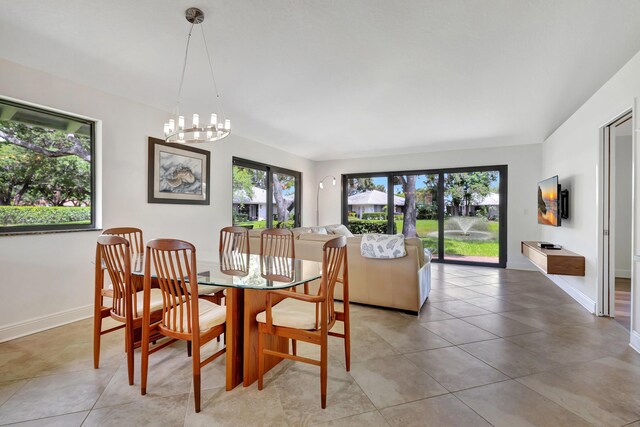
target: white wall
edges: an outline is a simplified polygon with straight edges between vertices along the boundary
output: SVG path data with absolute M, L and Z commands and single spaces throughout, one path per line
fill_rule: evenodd
M 449 151 L 394 156 L 362 158 L 319 162 L 316 171 L 318 177 L 334 175 L 339 183 L 334 187 L 325 185 L 325 189 L 320 192 L 320 224 L 341 223 L 341 175 L 351 173 L 399 171 L 471 166 L 496 165 L 508 165 L 507 231 L 508 235 L 507 267 L 531 269 L 533 265 L 520 254 L 520 240 L 536 240 L 538 236 L 536 210 L 536 185 L 540 177 L 541 151 L 541 144 L 507 147 Z
M 632 150 L 632 136 L 617 136 L 615 142 L 615 162 L 614 164 L 615 170 L 615 265 L 616 277 L 631 278 L 632 249 L 631 240 L 631 232 L 632 218 L 630 214 L 632 211 L 632 167 L 633 163 Z
M 211 149 L 211 205 L 205 206 L 147 204 L 147 137 L 159 135 L 167 114 L 156 109 L 64 80 L 0 59 L 0 94 L 69 112 L 102 120 L 102 177 L 103 227 L 130 225 L 143 228 L 145 238 L 170 237 L 185 239 L 196 244 L 200 258 L 212 257 L 217 247 L 219 228 L 231 224 L 231 178 L 232 156 L 268 163 L 302 172 L 303 188 L 315 188 L 314 162 L 234 135 L 216 143 L 201 147 Z M 5 297 L 0 300 L 0 341 L 90 315 L 93 299 L 93 260 L 98 231 L 16 236 L 0 236 L 0 286 Z M 303 199 L 303 225 L 315 221 L 315 198 L 308 195 Z
M 598 283 L 597 277 L 598 249 L 597 190 L 599 163 L 600 128 L 624 112 L 633 107 L 635 98 L 640 95 L 640 53 L 637 54 L 546 140 L 543 145 L 543 176 L 559 175 L 562 186 L 569 189 L 571 193 L 571 219 L 564 221 L 561 228 L 541 227 L 542 239 L 560 244 L 586 257 L 586 276 L 582 277 L 554 276 L 553 280 L 574 296 L 593 307 L 597 303 Z M 640 323 L 638 323 L 640 295 L 635 291 L 634 296 L 635 314 L 632 327 L 638 335 L 638 344 L 640 347 Z M 638 150 L 635 148 L 636 188 L 638 184 Z M 635 248 L 640 243 L 637 230 L 640 223 L 635 220 Z M 640 201 L 636 192 L 635 211 L 637 216 L 640 206 Z M 637 271 L 634 280 L 636 290 L 639 278 Z M 638 118 L 634 117 L 636 130 Z M 637 133 L 633 144 L 637 144 Z

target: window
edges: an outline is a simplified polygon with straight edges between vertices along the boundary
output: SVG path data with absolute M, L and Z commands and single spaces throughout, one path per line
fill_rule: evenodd
M 300 226 L 301 184 L 301 173 L 273 166 L 242 159 L 234 158 L 232 176 L 232 204 L 233 224 L 253 228 L 291 228 Z
M 477 167 L 416 171 L 408 171 L 343 175 L 343 223 L 354 233 L 401 233 L 408 237 L 417 237 L 421 239 L 424 247 L 431 251 L 436 261 L 506 267 L 506 204 L 507 166 L 483 166 Z
M 0 98 L 0 233 L 9 233 L 29 231 L 52 231 L 74 229 L 89 229 L 95 227 L 94 196 L 94 156 L 95 122 L 6 100 Z

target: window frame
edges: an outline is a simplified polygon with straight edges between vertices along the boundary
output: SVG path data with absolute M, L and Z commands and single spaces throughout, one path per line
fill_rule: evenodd
M 90 167 L 91 176 L 90 183 L 91 192 L 90 199 L 90 224 L 58 224 L 36 225 L 12 226 L 0 226 L 0 236 L 7 235 L 34 234 L 40 234 L 75 231 L 91 231 L 97 229 L 97 225 L 96 202 L 97 198 L 96 194 L 97 184 L 96 155 L 97 121 L 84 117 L 62 112 L 42 106 L 38 106 L 25 102 L 0 97 L 0 103 L 18 108 L 32 111 L 85 124 L 90 127 L 90 156 L 91 154 Z
M 279 173 L 292 176 L 296 179 L 294 197 L 295 197 L 294 204 L 295 213 L 294 220 L 294 227 L 300 227 L 302 214 L 301 208 L 302 204 L 302 173 L 297 171 L 269 164 L 241 158 L 233 156 L 232 159 L 232 169 L 231 173 L 232 177 L 232 216 L 233 214 L 233 166 L 265 171 L 267 180 L 266 183 L 266 201 L 272 200 L 273 196 L 273 173 Z M 267 215 L 266 222 L 266 228 L 273 228 L 273 204 L 266 202 L 266 209 Z
M 507 231 L 508 168 L 507 164 L 502 165 L 476 166 L 398 171 L 351 173 L 341 175 L 341 214 L 342 224 L 348 227 L 348 179 L 355 178 L 387 178 L 387 209 L 394 204 L 393 180 L 394 176 L 405 175 L 438 175 L 438 253 L 431 261 L 452 264 L 506 268 L 508 248 Z M 483 172 L 486 171 L 498 171 L 500 175 L 499 193 L 500 197 L 499 206 L 500 211 L 498 236 L 499 246 L 499 263 L 477 262 L 448 259 L 444 258 L 444 227 L 442 227 L 445 218 L 444 209 L 440 208 L 445 206 L 444 193 L 444 175 L 448 173 Z M 394 219 L 393 215 L 387 215 L 387 233 L 391 233 L 393 229 Z

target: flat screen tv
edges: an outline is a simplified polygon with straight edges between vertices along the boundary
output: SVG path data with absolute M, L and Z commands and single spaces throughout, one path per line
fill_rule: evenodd
M 538 207 L 537 212 L 538 223 L 557 227 L 561 225 L 561 217 L 559 209 L 559 204 L 560 186 L 558 182 L 558 176 L 554 176 L 538 183 L 537 197 Z

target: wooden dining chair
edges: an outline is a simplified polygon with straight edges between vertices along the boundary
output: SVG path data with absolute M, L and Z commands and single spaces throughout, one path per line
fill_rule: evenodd
M 261 276 L 270 280 L 282 282 L 291 282 L 295 280 L 294 259 L 290 258 L 267 256 L 260 257 L 260 264 Z
M 221 272 L 226 275 L 243 277 L 249 275 L 250 255 L 251 254 L 234 251 L 219 253 L 220 267 Z
M 128 374 L 129 384 L 133 385 L 134 366 L 133 353 L 134 347 L 139 346 L 140 340 L 136 341 L 136 334 L 139 338 L 139 332 L 142 325 L 143 303 L 143 291 L 137 291 L 132 284 L 131 267 L 131 244 L 126 238 L 113 235 L 109 236 L 102 235 L 97 239 L 95 264 L 96 274 L 96 308 L 102 297 L 102 287 L 104 271 L 108 272 L 112 284 L 111 295 L 111 305 L 108 309 L 108 316 L 123 324 L 104 331 L 101 330 L 103 315 L 97 311 L 94 320 L 94 368 L 99 368 L 100 345 L 101 335 L 120 329 L 125 328 L 125 348 L 127 355 Z M 149 309 L 151 318 L 158 321 L 162 305 L 162 295 L 158 289 L 153 289 L 150 294 L 149 303 Z
M 263 257 L 267 256 L 276 257 L 282 257 L 295 258 L 295 252 L 294 233 L 289 229 L 285 229 L 274 228 L 270 229 L 266 229 L 261 232 L 261 236 L 260 255 Z M 297 354 L 297 347 L 296 340 L 293 338 L 291 342 L 293 355 Z M 303 290 L 305 294 L 309 294 L 309 286 L 307 282 L 303 286 Z M 297 292 L 296 288 L 292 288 L 293 292 Z
M 239 252 L 250 253 L 250 249 L 248 229 L 243 227 L 233 226 L 223 227 L 220 231 L 219 246 L 219 253 L 230 252 Z
M 104 235 L 113 235 L 125 238 L 130 244 L 130 251 L 135 254 L 136 253 L 143 254 L 144 250 L 144 246 L 143 233 L 141 229 L 133 227 L 114 227 L 105 230 L 101 233 Z
M 266 310 L 257 315 L 256 319 L 259 324 L 258 353 L 258 388 L 262 391 L 265 361 L 265 356 L 274 356 L 312 364 L 320 367 L 321 399 L 322 409 L 326 408 L 328 350 L 328 336 L 337 319 L 334 302 L 334 292 L 341 270 L 343 273 L 345 290 L 348 288 L 348 282 L 346 238 L 342 236 L 326 242 L 323 246 L 322 276 L 318 295 L 309 295 L 283 290 L 267 291 Z M 265 335 L 277 336 L 312 343 L 320 346 L 320 360 L 313 359 L 279 352 L 264 347 Z M 347 319 L 345 326 L 345 339 L 348 335 L 348 298 L 345 304 Z M 273 297 L 286 297 L 276 304 L 272 305 Z
M 176 340 L 184 340 L 191 345 L 195 408 L 195 412 L 200 412 L 201 402 L 201 368 L 224 353 L 225 347 L 202 361 L 201 346 L 225 333 L 226 307 L 198 298 L 192 298 L 197 292 L 196 249 L 192 244 L 184 241 L 171 239 L 156 239 L 147 243 L 145 257 L 144 296 L 144 307 L 142 339 L 141 384 L 141 394 L 145 396 L 147 389 L 148 363 L 149 355 L 163 348 Z M 152 323 L 149 304 L 152 265 L 158 281 L 163 298 L 162 316 L 160 321 Z M 171 339 L 150 349 L 150 338 L 155 332 Z
M 274 228 L 270 229 L 266 229 L 261 232 L 260 256 L 269 256 L 295 258 L 295 252 L 294 235 L 292 231 L 288 229 L 281 229 Z
M 94 303 L 94 340 L 99 339 L 101 335 L 123 328 L 124 324 L 117 327 L 102 331 L 102 320 L 110 316 L 112 306 L 105 304 L 105 298 L 113 298 L 113 289 L 104 287 L 104 271 L 96 272 L 95 278 Z M 143 249 L 142 230 L 132 227 L 117 227 L 108 229 L 103 231 L 102 235 L 112 235 L 124 238 L 129 242 L 129 249 L 131 253 L 143 253 Z M 133 287 L 142 290 L 142 283 L 133 278 L 132 283 Z M 94 367 L 98 368 L 99 357 L 94 354 Z

